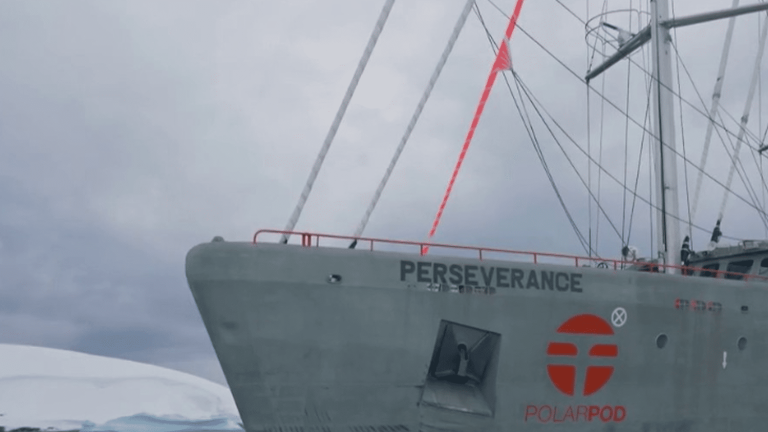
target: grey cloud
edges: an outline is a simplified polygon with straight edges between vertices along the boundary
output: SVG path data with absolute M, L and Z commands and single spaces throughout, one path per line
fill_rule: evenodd
M 0 342 L 30 343 L 111 355 L 178 368 L 222 382 L 221 374 L 183 275 L 183 261 L 187 248 L 221 234 L 228 240 L 248 240 L 257 228 L 282 228 L 293 207 L 382 5 L 368 2 L 119 1 L 107 2 L 77 0 L 64 3 L 0 2 L 0 216 Z M 330 152 L 298 228 L 348 235 L 358 223 L 418 100 L 464 1 L 425 0 L 397 3 Z M 447 208 L 435 241 L 582 254 L 580 247 L 541 168 L 503 81 L 498 79 Z M 471 16 L 369 225 L 368 236 L 424 240 L 443 194 L 494 57 L 478 19 Z M 578 143 L 586 143 L 586 89 L 519 31 L 512 39 L 512 61 L 517 73 Z M 585 73 L 588 61 L 582 25 L 554 2 L 526 2 L 519 23 L 578 73 Z M 557 147 L 531 111 L 548 164 L 581 230 L 589 228 L 587 195 Z M 680 31 L 680 48 L 706 95 L 711 88 L 714 59 L 700 47 L 720 46 L 716 26 L 690 40 Z M 607 108 L 603 162 L 611 172 L 623 178 L 624 119 Z M 725 234 L 754 238 L 763 229 L 736 199 Z M 603 177 L 602 202 L 616 223 L 622 222 L 622 190 Z M 632 242 L 650 253 L 648 208 L 638 205 Z M 600 222 L 600 254 L 616 257 L 621 245 L 604 220 Z M 700 145 L 703 124 L 695 113 L 685 111 L 689 151 Z M 481 1 L 483 14 L 497 42 L 507 19 Z M 610 76 L 605 91 L 621 106 L 627 81 Z M 735 100 L 743 100 L 743 80 L 737 71 L 726 83 Z M 708 183 L 713 200 L 700 211 L 704 221 L 717 209 L 720 193 Z M 680 4 L 679 15 L 713 8 L 714 2 Z M 587 168 L 586 159 L 564 140 L 565 147 L 583 173 Z M 734 51 L 732 63 L 750 63 L 750 45 Z M 628 136 L 632 156 L 638 151 L 641 131 L 633 125 Z M 645 108 L 642 94 L 633 101 L 632 114 L 641 119 Z M 741 102 L 723 99 L 730 113 L 741 113 Z M 644 89 L 642 74 L 632 68 L 634 89 Z M 599 119 L 599 98 L 592 94 L 592 121 Z M 641 193 L 647 196 L 647 160 L 642 168 Z M 598 126 L 592 125 L 593 150 L 597 151 Z M 515 1 L 498 1 L 509 12 Z

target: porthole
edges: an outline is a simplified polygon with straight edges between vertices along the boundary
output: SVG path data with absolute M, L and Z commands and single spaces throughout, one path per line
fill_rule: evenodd
M 747 344 L 747 339 L 744 337 L 740 337 L 738 340 L 737 345 L 740 351 L 741 350 L 742 351 L 746 348 Z
M 659 349 L 660 349 L 664 348 L 668 340 L 668 339 L 667 335 L 662 333 L 663 334 L 658 335 L 656 339 L 656 344 Z
M 748 306 L 744 305 L 742 306 L 741 307 L 741 312 L 743 313 L 747 313 L 748 311 Z

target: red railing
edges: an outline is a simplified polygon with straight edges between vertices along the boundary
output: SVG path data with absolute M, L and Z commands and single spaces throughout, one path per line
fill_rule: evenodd
M 533 263 L 537 264 L 541 257 L 573 261 L 574 265 L 578 267 L 585 263 L 596 263 L 597 268 L 612 268 L 617 270 L 633 266 L 638 267 L 646 272 L 659 273 L 667 269 L 674 269 L 683 274 L 700 274 L 705 272 L 715 278 L 724 278 L 731 275 L 733 279 L 749 280 L 754 279 L 768 281 L 768 277 L 764 276 L 685 266 L 668 265 L 659 263 L 640 261 L 629 261 L 562 254 L 526 251 L 435 243 L 384 239 L 304 232 L 265 229 L 255 232 L 252 243 L 257 245 L 259 236 L 265 234 L 301 236 L 301 245 L 307 247 L 319 247 L 321 238 L 338 240 L 357 241 L 357 243 L 368 243 L 370 251 L 374 251 L 374 243 L 412 246 L 417 247 L 419 255 L 424 256 L 425 248 L 444 248 L 456 250 L 467 250 L 477 252 L 479 260 L 483 260 L 483 253 L 496 253 L 527 256 L 532 258 Z

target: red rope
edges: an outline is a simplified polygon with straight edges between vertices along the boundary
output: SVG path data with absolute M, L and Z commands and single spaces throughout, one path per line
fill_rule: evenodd
M 435 233 L 440 221 L 447 202 L 460 169 L 467 152 L 475 131 L 496 78 L 498 72 L 507 69 L 511 68 L 511 60 L 509 56 L 508 43 L 511 37 L 524 1 L 525 0 L 517 0 L 516 6 L 512 15 L 505 33 L 505 38 L 502 42 L 485 87 L 482 94 L 469 130 L 466 137 L 461 151 L 434 221 L 428 236 L 427 242 L 430 242 Z M 422 254 L 426 254 L 429 248 L 427 245 L 422 248 Z

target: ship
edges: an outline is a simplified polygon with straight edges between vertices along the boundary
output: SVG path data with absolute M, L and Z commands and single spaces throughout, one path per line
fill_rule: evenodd
M 655 153 L 659 256 L 643 259 L 627 244 L 616 259 L 441 243 L 305 232 L 292 228 L 259 230 L 250 241 L 226 241 L 219 236 L 188 251 L 185 275 L 247 432 L 426 431 L 738 431 L 764 431 L 768 422 L 768 284 L 768 240 L 744 240 L 724 245 L 719 219 L 706 249 L 692 251 L 687 237 L 682 241 L 677 204 L 672 102 L 670 32 L 672 28 L 768 10 L 768 4 L 761 3 L 670 19 L 668 0 L 652 0 L 646 26 L 637 32 L 620 31 L 615 53 L 591 69 L 584 80 L 592 79 L 646 44 L 652 45 Z M 496 64 L 508 58 L 509 32 L 498 48 Z M 597 26 L 616 32 L 620 28 L 602 21 Z

